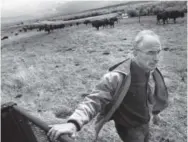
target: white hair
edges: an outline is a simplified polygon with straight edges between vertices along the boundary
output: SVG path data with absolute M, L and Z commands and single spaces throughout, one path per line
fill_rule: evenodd
M 136 50 L 140 48 L 140 45 L 146 36 L 150 36 L 155 37 L 160 43 L 160 39 L 159 36 L 152 31 L 150 30 L 142 30 L 144 31 L 140 31 L 136 36 L 133 42 L 134 51 L 135 50 Z

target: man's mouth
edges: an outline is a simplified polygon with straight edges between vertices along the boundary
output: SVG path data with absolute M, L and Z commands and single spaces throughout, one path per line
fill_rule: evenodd
M 158 63 L 151 63 L 150 66 L 155 67 L 157 64 Z

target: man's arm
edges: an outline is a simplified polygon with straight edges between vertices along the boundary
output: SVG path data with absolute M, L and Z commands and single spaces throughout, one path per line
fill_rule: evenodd
M 161 73 L 158 69 L 155 70 L 159 73 L 154 75 L 156 75 L 155 79 L 157 83 L 158 81 L 158 85 L 154 88 L 156 89 L 155 92 L 159 92 L 155 94 L 154 97 L 154 103 L 152 111 L 153 117 L 153 122 L 154 124 L 158 124 L 159 120 L 160 120 L 159 113 L 163 111 L 166 107 L 167 109 L 168 103 L 168 91 L 163 77 Z
M 77 128 L 77 130 L 80 130 L 84 124 L 88 123 L 91 119 L 95 117 L 97 113 L 101 112 L 108 103 L 113 100 L 113 95 L 118 84 L 120 79 L 118 78 L 120 77 L 119 73 L 115 72 L 110 72 L 106 74 L 105 74 L 99 83 L 100 84 L 97 84 L 95 88 L 90 95 L 86 96 L 84 100 L 81 104 L 79 104 L 77 108 L 71 116 L 69 117 L 68 122 L 71 122 L 75 124 Z
M 119 73 L 115 72 L 109 72 L 103 76 L 99 83 L 95 88 L 90 95 L 86 96 L 82 103 L 79 104 L 77 108 L 74 112 L 68 119 L 67 123 L 63 124 L 58 124 L 49 126 L 51 127 L 47 135 L 53 140 L 56 140 L 60 135 L 65 134 L 73 135 L 76 131 L 78 131 L 82 128 L 84 124 L 88 123 L 91 119 L 95 117 L 96 114 L 102 111 L 109 102 L 113 100 L 113 96 L 116 89 L 120 82 L 120 77 L 122 77 Z

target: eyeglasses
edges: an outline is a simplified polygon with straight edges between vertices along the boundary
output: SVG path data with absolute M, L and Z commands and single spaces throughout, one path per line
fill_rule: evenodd
M 149 51 L 145 52 L 141 50 L 137 49 L 139 50 L 136 50 L 146 54 L 147 55 L 152 55 L 150 56 L 159 55 L 161 51 L 162 50 L 153 51 Z

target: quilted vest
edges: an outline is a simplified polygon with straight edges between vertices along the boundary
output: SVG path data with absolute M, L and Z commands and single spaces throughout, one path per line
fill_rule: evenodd
M 147 73 L 134 62 L 132 62 L 130 67 L 131 73 L 131 84 L 127 93 L 122 102 L 120 106 L 116 111 L 113 117 L 114 117 L 115 122 L 120 123 L 125 123 L 124 125 L 130 126 L 133 127 L 141 124 L 148 123 L 149 119 L 150 119 L 148 103 L 147 85 L 149 77 L 149 73 Z

